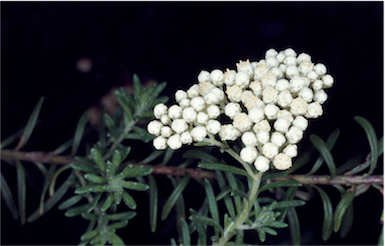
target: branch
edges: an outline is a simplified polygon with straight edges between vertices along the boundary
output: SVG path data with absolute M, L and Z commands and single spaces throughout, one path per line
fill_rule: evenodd
M 272 178 L 272 181 L 294 180 L 302 184 L 307 184 L 330 185 L 341 185 L 364 184 L 374 184 L 383 185 L 383 175 L 373 175 L 363 179 L 363 175 L 349 176 L 342 175 L 338 176 L 335 176 L 332 180 L 330 175 L 288 175 L 283 177 Z

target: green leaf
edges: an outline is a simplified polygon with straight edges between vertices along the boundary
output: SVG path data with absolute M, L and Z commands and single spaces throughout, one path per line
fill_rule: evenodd
M 58 207 L 58 209 L 62 210 L 65 209 L 69 208 L 79 202 L 84 196 L 85 195 L 75 195 L 61 203 Z
M 211 226 L 218 230 L 222 233 L 223 233 L 223 228 L 220 226 L 221 225 L 212 219 L 202 215 L 192 215 L 188 218 L 191 220 L 196 221 L 199 223 L 205 224 L 209 226 Z
M 88 186 L 80 187 L 75 190 L 75 194 L 82 194 L 90 192 L 94 192 L 95 193 L 100 192 L 109 191 L 110 188 L 109 185 L 95 185 L 93 186 Z
M 131 147 L 129 146 L 124 146 L 120 144 L 118 147 L 119 150 L 121 155 L 121 162 L 122 162 L 126 159 L 129 154 L 131 150 Z
M 341 165 L 337 168 L 336 173 L 337 175 L 342 174 L 356 167 L 360 164 L 361 164 L 363 159 L 364 159 L 362 155 L 360 155 L 354 158 L 349 159 L 348 161 Z
M 218 159 L 214 156 L 205 151 L 196 149 L 191 150 L 187 151 L 181 156 L 184 158 L 193 158 L 200 159 L 205 162 L 211 163 L 215 163 L 218 162 Z
M 341 238 L 344 238 L 347 234 L 351 228 L 351 227 L 353 223 L 353 217 L 354 213 L 353 208 L 353 203 L 351 203 L 349 207 L 347 209 L 342 219 L 341 224 L 340 234 Z
M 238 183 L 236 178 L 235 177 L 233 173 L 229 172 L 225 172 L 226 177 L 232 190 L 238 190 Z M 240 214 L 242 210 L 242 206 L 241 199 L 239 196 L 236 196 L 232 199 L 234 199 L 235 206 L 237 214 Z
M 287 201 L 282 201 L 278 202 L 274 205 L 274 209 L 282 209 L 286 208 L 302 206 L 306 204 L 306 202 L 301 200 L 289 200 Z
M 285 223 L 280 221 L 271 221 L 273 222 L 269 222 L 267 225 L 267 226 L 277 228 L 284 228 L 288 227 L 288 224 Z
M 249 176 L 247 172 L 245 170 L 232 166 L 224 164 L 218 163 L 200 163 L 198 166 L 199 168 L 211 170 L 215 170 L 229 172 L 240 175 L 247 176 L 247 177 Z
M 240 229 L 236 230 L 235 246 L 236 245 L 241 245 L 243 244 L 244 236 L 244 230 L 241 230 Z
M 99 232 L 99 230 L 92 230 L 94 231 L 87 232 L 83 234 L 80 238 L 82 241 L 87 240 L 89 240 L 95 237 Z
M 138 165 L 134 167 L 131 164 L 124 168 L 122 172 L 118 174 L 119 177 L 123 179 L 133 177 L 139 176 L 138 175 L 142 170 L 144 166 L 140 165 Z
M 109 235 L 109 240 L 112 245 L 126 245 L 122 239 L 115 233 L 113 233 Z
M 295 208 L 289 208 L 288 211 L 288 222 L 290 230 L 291 238 L 293 246 L 294 245 L 300 245 L 301 241 L 300 225 L 299 224 L 298 216 L 296 212 Z
M 114 167 L 115 171 L 118 168 L 121 162 L 121 155 L 119 151 L 118 150 L 114 150 L 113 155 L 112 162 L 111 162 Z
M 25 127 L 22 128 L 15 133 L 5 139 L 6 140 L 1 141 L 0 145 L 0 149 L 3 149 L 4 148 L 15 141 L 16 140 L 22 136 L 25 130 Z
M 138 97 L 142 96 L 141 95 L 141 83 L 139 78 L 136 73 L 135 75 L 134 73 L 133 78 L 133 82 L 135 94 Z
M 256 229 L 258 234 L 259 239 L 262 243 L 263 242 L 266 240 L 266 234 L 264 230 L 261 229 L 263 228 L 257 227 Z
M 144 191 L 149 189 L 150 187 L 146 184 L 141 183 L 132 181 L 122 181 L 122 186 L 125 188 L 138 191 Z
M 120 220 L 129 220 L 133 218 L 137 215 L 137 213 L 133 211 L 127 211 L 129 212 L 125 212 L 113 214 L 108 214 L 107 217 L 108 220 L 115 220 L 113 221 Z
M 134 126 L 133 129 L 134 133 L 127 134 L 125 138 L 128 139 L 136 139 L 141 140 L 146 143 L 147 143 L 153 140 L 156 136 L 155 136 L 151 134 L 146 130 L 140 127 Z
M 125 113 L 125 117 L 127 117 L 127 120 L 130 121 L 132 120 L 132 115 L 131 108 L 130 110 L 128 103 L 124 100 L 123 96 L 124 97 L 120 91 L 116 90 L 115 93 L 116 98 L 122 108 Z
M 88 220 L 92 220 L 90 221 L 94 220 L 94 221 L 98 220 L 99 217 L 100 216 L 94 213 L 85 213 L 87 212 L 81 214 L 81 215 L 84 219 Z
M 267 184 L 263 186 L 258 190 L 258 194 L 264 191 L 272 188 L 285 187 L 296 187 L 301 186 L 303 185 L 297 182 L 298 181 L 288 180 L 282 180 L 284 181 L 280 181 Z
M 83 205 L 82 205 L 68 209 L 65 213 L 65 216 L 68 217 L 73 217 L 81 214 L 87 211 L 90 205 L 89 204 L 85 204 Z
M 21 218 L 21 222 L 22 226 L 25 222 L 26 218 L 26 189 L 25 172 L 24 168 L 20 161 L 16 161 L 17 173 L 17 177 L 18 197 L 18 203 L 19 213 Z
M 135 201 L 131 195 L 125 191 L 123 191 L 122 198 L 123 198 L 123 202 L 131 209 L 135 210 L 137 206 L 137 205 Z
M 106 184 L 108 182 L 107 179 L 104 178 L 94 174 L 90 173 L 86 173 L 84 176 L 85 179 L 94 183 L 99 184 Z
M 205 185 L 205 189 L 206 195 L 208 201 L 209 209 L 211 216 L 215 222 L 219 224 L 220 222 L 219 217 L 218 206 L 215 197 L 214 191 L 212 186 L 209 180 L 205 179 L 204 181 Z M 217 229 L 215 232 L 216 237 L 217 236 L 218 236 L 219 231 Z
M 107 132 L 115 138 L 117 138 L 119 135 L 117 127 L 115 124 L 114 120 L 107 114 L 105 112 L 104 117 L 105 125 L 106 125 L 109 131 L 110 132 Z
M 162 220 L 165 220 L 173 207 L 187 185 L 190 179 L 190 175 L 186 175 L 174 189 L 172 193 L 171 193 L 163 207 L 161 217 Z
M 232 190 L 230 194 L 230 196 L 235 196 L 244 198 L 248 199 L 248 195 L 243 191 L 239 190 Z
M 322 234 L 322 239 L 325 241 L 327 241 L 330 237 L 332 233 L 333 223 L 333 208 L 329 197 L 326 192 L 321 189 L 320 187 L 313 185 L 310 186 L 313 187 L 317 189 L 320 194 L 321 198 L 322 198 L 324 213 L 323 227 Z
M 262 227 L 261 229 L 265 231 L 267 233 L 271 235 L 277 235 L 277 233 L 274 229 L 267 227 Z
M 207 234 L 206 232 L 207 226 L 205 226 L 205 224 L 200 222 L 196 220 L 192 220 L 192 221 L 195 225 L 198 233 L 198 240 L 197 244 L 200 245 L 206 245 L 207 241 Z M 198 214 L 197 212 L 192 209 L 190 209 L 190 213 L 195 216 L 199 215 Z
M 80 118 L 75 131 L 73 143 L 71 153 L 72 156 L 75 155 L 79 147 L 84 131 L 86 125 L 88 121 L 89 111 L 87 110 Z
M 191 245 L 191 240 L 190 235 L 189 228 L 187 224 L 187 223 L 184 218 L 180 217 L 182 218 L 180 218 L 181 224 L 182 235 L 183 245 Z
M 105 107 L 103 107 L 101 115 L 99 122 L 99 141 L 103 149 L 106 148 L 106 135 L 105 122 L 104 118 L 106 114 L 105 113 Z
M 151 232 L 155 232 L 156 230 L 157 221 L 158 201 L 158 193 L 157 184 L 155 178 L 151 175 L 149 175 L 148 178 L 150 188 L 149 193 L 150 193 L 149 197 L 150 221 Z
M 101 197 L 102 193 L 98 193 L 94 198 L 94 201 L 93 199 L 92 203 L 89 204 L 89 209 L 88 207 L 87 213 L 90 213 L 92 211 L 99 201 Z
M 101 211 L 104 212 L 108 209 L 109 209 L 112 204 L 114 200 L 114 193 L 111 192 L 107 197 L 101 208 Z
M 340 228 L 342 219 L 348 207 L 349 207 L 353 200 L 355 196 L 355 192 L 346 192 L 338 204 L 335 210 L 334 217 L 334 229 L 333 227 L 334 232 L 337 232 Z
M 321 154 L 321 155 L 324 159 L 328 167 L 332 178 L 335 176 L 336 170 L 334 160 L 328 148 L 323 140 L 318 136 L 314 134 L 313 133 L 310 137 L 310 139 L 313 144 L 316 148 Z
M 101 170 L 104 172 L 106 168 L 106 165 L 100 152 L 95 148 L 91 148 L 90 152 L 92 157 Z
M 165 150 L 165 155 L 162 162 L 159 166 L 163 166 L 167 164 L 170 160 L 174 152 L 174 150 L 170 148 L 167 148 L 166 152 Z
M 364 130 L 367 136 L 369 143 L 371 151 L 370 168 L 369 172 L 365 175 L 366 177 L 372 174 L 376 166 L 378 157 L 378 148 L 377 137 L 374 129 L 370 122 L 364 118 L 360 116 L 355 116 L 354 118 L 361 126 Z
M 108 225 L 107 227 L 111 229 L 120 229 L 126 227 L 128 223 L 128 220 L 124 220 L 119 222 L 118 222 Z
M 14 219 L 17 220 L 19 215 L 18 213 L 17 206 L 16 206 L 14 201 L 13 196 L 7 183 L 1 172 L 0 171 L 1 178 L 0 176 L 1 186 L 1 195 L 10 211 Z
M 164 151 L 162 151 L 154 150 L 151 154 L 142 161 L 142 163 L 147 164 L 154 160 L 158 157 L 164 153 Z
M 26 126 L 23 134 L 20 140 L 20 141 L 15 149 L 15 150 L 19 150 L 20 149 L 26 144 L 29 139 L 36 124 L 42 105 L 43 101 L 44 101 L 44 97 L 41 97 L 39 100 L 30 116 Z
M 231 218 L 235 219 L 235 210 L 234 205 L 232 200 L 229 196 L 225 196 L 224 199 L 225 205 L 228 211 Z M 215 170 L 217 179 L 220 189 L 220 190 L 224 191 L 226 188 L 226 182 L 224 177 L 221 171 L 216 171 Z

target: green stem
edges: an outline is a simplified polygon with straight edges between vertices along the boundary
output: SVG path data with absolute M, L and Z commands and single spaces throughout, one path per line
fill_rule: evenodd
M 131 121 L 129 124 L 128 123 L 124 129 L 123 133 L 121 133 L 119 137 L 115 140 L 108 152 L 104 155 L 103 159 L 106 160 L 111 156 L 115 149 L 117 149 L 118 145 L 124 140 L 126 135 L 132 130 L 132 128 L 136 123 L 135 121 Z

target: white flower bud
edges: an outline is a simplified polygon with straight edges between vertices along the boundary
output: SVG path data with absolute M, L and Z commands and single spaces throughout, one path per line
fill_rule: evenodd
M 269 104 L 267 105 L 266 105 L 264 109 L 264 113 L 269 120 L 275 119 L 277 118 L 277 114 L 279 110 L 279 106 L 278 108 L 277 106 L 273 104 Z
M 182 142 L 180 140 L 180 135 L 178 134 L 174 134 L 176 135 L 171 136 L 167 141 L 168 146 L 172 149 L 175 150 L 180 149 L 182 146 Z
M 162 136 L 159 136 L 153 140 L 153 145 L 155 148 L 155 149 L 159 150 L 163 150 L 167 148 L 167 140 L 166 138 Z
M 161 128 L 163 127 L 163 124 L 157 120 L 154 120 L 150 122 L 149 123 L 147 126 L 147 131 L 151 134 L 158 136 L 160 135 Z
M 183 118 L 187 123 L 191 123 L 196 121 L 197 117 L 197 112 L 193 109 L 195 108 L 190 107 L 186 107 L 188 108 L 183 109 Z
M 183 109 L 190 106 L 190 99 L 186 99 L 188 98 L 184 99 L 181 99 L 179 102 L 179 106 Z
M 173 131 L 174 130 L 177 134 L 179 134 L 187 130 L 188 128 L 188 126 L 185 120 L 183 119 L 176 119 L 171 123 L 171 127 Z
M 233 124 L 234 126 L 235 127 L 242 132 L 244 132 L 250 129 L 252 125 L 252 121 L 251 121 L 246 113 L 238 113 L 234 118 Z
M 283 72 L 280 68 L 276 67 L 273 67 L 270 71 L 271 73 L 277 80 L 283 78 Z
M 305 131 L 307 129 L 308 125 L 308 121 L 305 117 L 301 116 L 297 116 L 293 122 L 293 126 L 295 126 L 299 128 L 303 131 Z
M 248 75 L 248 78 L 251 78 L 253 76 L 253 72 L 254 68 L 253 67 L 249 61 L 250 60 L 245 60 L 247 61 L 240 61 L 240 62 L 236 64 L 238 73 L 240 72 L 244 73 Z
M 306 111 L 305 117 L 310 118 L 317 118 L 323 114 L 323 110 L 321 105 L 318 101 L 316 102 L 310 103 L 307 108 L 307 113 Z
M 284 64 L 280 64 L 278 68 L 284 73 L 286 72 L 287 65 Z
M 288 57 L 286 57 L 283 62 L 286 66 L 295 66 L 297 65 L 297 61 L 296 57 L 292 56 Z
M 300 77 L 295 77 L 290 80 L 290 90 L 292 93 L 296 93 L 300 91 L 304 86 L 305 81 Z
M 328 96 L 324 90 L 319 90 L 315 93 L 314 97 L 314 101 L 316 101 L 320 103 L 321 104 L 322 104 L 327 100 Z
M 199 90 L 200 88 L 198 84 L 194 84 L 187 90 L 187 94 L 189 98 L 193 98 L 199 96 Z
M 286 67 L 286 71 L 285 72 L 287 77 L 290 78 L 290 79 L 295 77 L 298 76 L 299 73 L 298 70 L 297 66 L 293 65 L 289 65 Z
M 274 67 L 278 67 L 279 63 L 278 60 L 274 57 L 269 57 L 267 58 L 266 59 L 266 65 L 270 68 Z
M 262 93 L 262 99 L 265 104 L 273 103 L 277 102 L 278 96 L 278 91 L 273 88 L 274 87 L 266 86 Z
M 206 106 L 205 101 L 203 97 L 195 97 L 191 99 L 190 104 L 194 109 L 194 110 L 198 112 L 203 110 Z
M 215 87 L 212 83 L 208 82 L 202 82 L 200 83 L 199 84 L 199 91 L 198 91 L 201 96 L 203 96 L 207 94 L 209 92 Z
M 323 84 L 325 88 L 329 88 L 333 86 L 334 80 L 334 78 L 329 74 L 327 74 L 323 76 L 322 77 Z
M 288 91 L 290 90 L 283 90 L 285 91 L 281 91 L 278 96 L 278 105 L 284 108 L 288 107 L 292 102 L 293 100 L 293 98 L 290 92 Z
M 288 142 L 293 144 L 297 143 L 301 140 L 303 136 L 303 132 L 299 127 L 295 126 L 291 126 L 288 132 L 285 134 L 288 141 Z
M 278 53 L 276 57 L 276 58 L 280 63 L 284 63 L 283 62 L 286 57 L 283 51 L 282 51 Z
M 188 97 L 187 92 L 186 92 L 182 90 L 177 90 L 175 94 L 175 99 L 179 104 L 180 100 L 185 99 Z
M 235 116 L 236 115 L 242 111 L 242 110 L 239 104 L 237 103 L 229 102 L 231 103 L 228 103 L 225 107 L 225 115 L 226 115 L 231 119 L 233 119 Z
M 263 155 L 270 159 L 277 155 L 278 153 L 278 147 L 274 144 L 270 142 L 269 142 L 265 144 L 264 144 L 262 148 L 262 151 Z
M 281 147 L 286 141 L 286 139 L 284 135 L 282 133 L 278 132 L 273 132 L 273 134 L 271 136 L 271 142 L 277 146 L 277 147 Z
M 168 116 L 172 119 L 177 119 L 182 117 L 182 108 L 180 106 L 176 105 L 172 105 L 169 109 L 168 112 Z
M 240 156 L 242 160 L 248 163 L 253 163 L 256 159 L 258 155 L 257 149 L 254 147 L 247 146 L 247 147 L 242 148 L 240 152 Z
M 311 56 L 309 54 L 305 53 L 302 53 L 298 55 L 297 59 L 297 63 L 300 64 L 304 62 L 312 63 L 311 62 Z
M 308 105 L 306 101 L 300 97 L 297 97 L 297 98 L 293 100 L 290 106 L 291 110 L 291 113 L 294 115 L 304 115 L 306 113 L 307 107 Z
M 292 159 L 288 156 L 286 154 L 280 153 L 274 158 L 273 163 L 274 167 L 279 170 L 285 170 L 289 169 L 292 165 Z
M 168 125 L 170 122 L 170 117 L 166 114 L 165 114 L 161 116 L 160 120 L 163 125 Z
M 279 54 L 278 53 L 274 48 L 270 48 L 270 49 L 266 51 L 265 56 L 266 59 L 270 57 L 275 57 Z
M 293 50 L 295 49 L 290 48 L 286 48 L 288 49 L 285 49 L 284 53 L 286 57 L 296 57 L 297 55 L 297 53 Z
M 154 116 L 158 119 L 160 119 L 162 115 L 167 114 L 167 106 L 165 104 L 161 103 L 159 104 L 157 104 L 154 108 Z
M 210 73 L 208 71 L 202 70 L 198 75 L 198 82 L 201 83 L 205 82 L 209 82 L 211 81 L 210 77 Z
M 260 132 L 259 130 L 256 134 L 256 135 L 258 142 L 262 144 L 266 144 L 269 140 L 270 139 L 270 135 L 268 131 L 262 130 Z
M 265 131 L 270 132 L 271 128 L 271 127 L 268 121 L 267 120 L 263 120 L 259 122 L 254 125 L 253 130 L 253 131 L 257 133 L 259 131 L 263 131 L 261 130 Z
M 292 114 L 289 111 L 285 110 L 280 110 L 277 115 L 277 119 L 283 117 L 289 120 L 290 123 L 293 122 L 294 118 Z
M 207 109 L 207 115 L 208 115 L 210 119 L 217 119 L 215 118 L 219 117 L 220 113 L 220 108 L 216 105 L 210 105 Z
M 289 81 L 285 79 L 279 79 L 276 84 L 275 87 L 275 89 L 279 91 L 283 91 L 289 89 Z
M 236 85 L 238 85 L 240 88 L 244 88 L 248 86 L 250 81 L 249 75 L 246 73 L 242 72 L 238 72 L 235 77 L 235 81 Z
M 307 102 L 311 102 L 313 99 L 313 91 L 309 88 L 307 87 L 303 87 L 300 91 L 298 95 L 300 97 L 303 99 Z
M 232 124 L 225 124 L 227 125 L 222 125 L 219 133 L 222 141 L 227 140 L 235 141 L 239 136 L 240 136 L 241 132 L 235 128 Z
M 293 158 L 297 156 L 298 152 L 298 150 L 296 149 L 298 149 L 297 145 L 293 144 L 290 144 L 288 145 L 283 149 L 283 153 L 286 154 L 289 158 Z
M 319 63 L 315 65 L 313 69 L 319 76 L 322 76 L 326 74 L 327 70 L 326 66 L 324 64 L 320 63 Z
M 264 104 L 262 100 L 261 100 L 256 96 L 255 96 L 253 92 L 249 90 L 245 90 L 242 94 L 241 99 L 242 102 L 247 109 L 250 110 L 255 107 L 264 107 Z
M 172 134 L 173 133 L 171 128 L 168 126 L 163 126 L 161 129 L 161 136 L 165 137 L 166 138 L 170 137 Z
M 314 65 L 312 63 L 308 62 L 303 62 L 300 64 L 299 65 L 298 69 L 301 75 L 305 75 L 313 69 Z
M 269 166 L 270 160 L 263 156 L 258 156 L 255 162 L 254 163 L 255 168 L 260 172 L 266 172 L 269 168 Z
M 279 118 L 274 122 L 274 128 L 278 131 L 284 133 L 286 133 L 288 130 L 291 124 L 290 122 L 287 118 L 283 117 Z
M 276 84 L 277 80 L 275 76 L 271 73 L 268 74 L 267 73 L 264 77 L 263 76 L 261 81 L 263 86 L 263 87 L 270 86 L 274 88 L 274 87 Z
M 206 136 L 207 136 L 207 132 L 206 127 L 202 126 L 196 126 L 198 127 L 194 127 L 191 132 L 191 135 L 194 141 L 199 142 L 203 141 Z
M 306 77 L 311 81 L 309 82 L 313 82 L 318 78 L 318 74 L 313 70 L 309 71 L 306 75 Z
M 214 69 L 211 73 L 210 75 L 212 83 L 216 86 L 222 86 L 224 82 L 224 75 L 222 71 L 218 69 Z
M 263 109 L 259 107 L 255 107 L 250 110 L 249 109 L 248 116 L 252 122 L 257 123 L 263 119 L 265 115 L 264 114 L 264 109 Z
M 252 132 L 249 131 L 244 133 L 243 134 L 241 138 L 241 140 L 245 146 L 252 146 L 252 147 L 257 145 L 257 139 L 256 135 Z
M 269 70 L 268 66 L 262 61 L 260 61 L 256 68 L 254 70 L 254 79 L 257 80 L 261 80 L 264 75 L 265 77 L 265 75 Z
M 189 131 L 187 131 L 183 132 L 180 136 L 180 140 L 182 143 L 183 144 L 191 144 L 193 141 L 192 137 Z
M 242 88 L 237 85 L 232 85 L 234 86 L 227 86 L 226 93 L 228 97 L 229 100 L 233 102 L 240 102 L 241 100 L 241 96 L 243 91 Z
M 222 101 L 224 100 L 225 96 L 223 90 L 219 89 L 220 88 L 215 87 L 208 93 L 204 96 L 204 98 L 206 102 L 206 104 L 210 105 L 214 104 L 218 104 Z
M 234 70 L 227 69 L 225 73 L 224 74 L 224 82 L 227 86 L 231 86 L 235 84 L 235 81 L 236 71 Z
M 216 134 L 220 131 L 221 127 L 221 123 L 219 121 L 215 120 L 209 120 L 206 125 L 206 128 L 209 133 Z
M 197 115 L 196 121 L 200 124 L 205 125 L 209 119 L 209 117 L 206 113 L 202 112 L 199 112 Z

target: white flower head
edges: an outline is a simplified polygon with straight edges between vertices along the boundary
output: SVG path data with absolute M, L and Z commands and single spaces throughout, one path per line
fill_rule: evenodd
M 296 57 L 292 56 L 288 56 L 290 57 L 286 57 L 283 62 L 286 66 L 295 66 L 297 65 L 297 61 Z
M 231 103 L 228 103 L 225 107 L 225 115 L 226 115 L 231 119 L 233 119 L 236 115 L 242 111 L 241 106 L 237 103 L 229 102 Z
M 162 136 L 166 138 L 170 137 L 171 136 L 173 132 L 171 128 L 168 126 L 163 126 L 161 129 L 161 136 Z
M 221 127 L 221 123 L 219 121 L 215 120 L 209 120 L 206 125 L 206 128 L 209 133 L 216 134 L 220 131 Z
M 233 124 L 234 126 L 235 127 L 242 132 L 248 131 L 251 127 L 252 125 L 252 121 L 251 121 L 246 113 L 238 113 L 234 118 Z
M 306 61 L 302 62 L 299 66 L 298 69 L 301 75 L 305 75 L 313 69 L 314 65 L 314 64 L 310 62 L 305 62 Z
M 207 136 L 207 132 L 206 127 L 202 126 L 198 126 L 194 127 L 191 131 L 191 135 L 194 141 L 199 142 L 203 141 L 206 136 Z
M 282 133 L 278 132 L 273 132 L 273 134 L 271 136 L 271 142 L 278 147 L 280 147 L 286 142 L 286 138 L 285 137 Z
M 271 127 L 268 121 L 267 120 L 263 120 L 259 122 L 254 125 L 253 130 L 254 132 L 258 133 L 260 131 L 265 131 L 270 132 L 271 128 Z
M 168 109 L 166 105 L 162 103 L 157 104 L 154 108 L 154 114 L 155 118 L 160 119 L 162 115 L 167 114 L 167 109 Z
M 283 62 L 286 57 L 283 51 L 282 51 L 278 53 L 276 57 L 276 58 L 281 64 Z
M 279 61 L 274 57 L 270 57 L 266 58 L 266 64 L 269 68 L 278 67 L 279 63 Z
M 241 132 L 235 128 L 232 124 L 225 124 L 227 125 L 222 125 L 220 130 L 219 134 L 222 140 L 222 141 L 227 140 L 235 141 L 241 134 Z
M 326 74 L 327 70 L 326 66 L 324 64 L 320 63 L 319 63 L 315 65 L 313 69 L 319 76 L 322 76 Z
M 190 99 L 186 98 L 185 99 L 181 99 L 179 102 L 179 106 L 183 109 L 190 106 Z
M 221 70 L 217 69 L 214 69 L 211 73 L 210 75 L 212 83 L 216 86 L 222 86 L 224 82 L 224 74 Z
M 289 169 L 292 165 L 292 160 L 288 155 L 281 153 L 274 157 L 273 163 L 274 167 L 279 170 L 285 170 Z
M 158 136 L 160 135 L 161 128 L 163 127 L 163 124 L 157 120 L 154 120 L 150 122 L 149 123 L 147 126 L 147 131 L 151 134 Z
M 209 92 L 215 87 L 212 83 L 208 82 L 200 82 L 199 85 L 199 91 L 198 91 L 201 96 L 203 96 L 207 94 Z
M 263 156 L 258 156 L 255 161 L 254 164 L 255 168 L 260 172 L 265 172 L 269 169 L 269 165 L 270 161 L 269 159 Z
M 220 113 L 220 108 L 216 105 L 211 105 L 206 109 L 207 111 L 207 115 L 208 115 L 210 119 L 217 119 L 215 118 L 219 117 Z
M 236 85 L 237 85 L 241 88 L 245 88 L 249 85 L 250 79 L 249 75 L 247 73 L 243 72 L 238 72 L 235 77 L 235 81 Z
M 285 133 L 287 132 L 291 124 L 289 120 L 287 118 L 283 117 L 279 118 L 274 122 L 274 129 L 278 131 L 278 132 Z
M 240 72 L 244 73 L 248 75 L 248 78 L 251 78 L 253 75 L 253 71 L 254 69 L 249 60 L 245 60 L 247 61 L 238 61 L 240 62 L 236 64 L 238 73 Z
M 198 112 L 203 110 L 204 108 L 205 110 L 206 104 L 204 98 L 200 96 L 196 97 L 195 97 L 191 99 L 190 104 L 193 109 L 194 107 L 194 110 Z
M 174 134 L 176 135 L 172 135 L 167 141 L 167 144 L 171 149 L 176 150 L 181 148 L 182 147 L 182 143 L 180 139 L 180 135 L 178 134 Z
M 286 57 L 296 57 L 297 55 L 297 54 L 294 49 L 290 48 L 288 48 L 284 50 L 284 53 Z
M 260 81 L 265 74 L 269 71 L 269 68 L 264 62 L 260 61 L 256 68 L 254 70 L 254 78 L 255 80 L 259 80 Z
M 265 104 L 273 103 L 277 102 L 278 96 L 278 91 L 272 87 L 268 86 L 266 86 L 262 93 L 262 99 Z
M 282 117 L 283 117 L 289 120 L 291 124 L 292 121 L 293 123 L 294 118 L 292 114 L 287 110 L 280 110 L 277 115 L 277 119 L 278 119 Z
M 159 136 L 153 140 L 153 145 L 155 149 L 159 150 L 163 150 L 167 148 L 167 140 L 166 138 L 162 136 Z
M 264 113 L 264 109 L 259 107 L 256 107 L 252 108 L 252 109 L 248 111 L 248 116 L 252 122 L 257 123 L 264 119 L 265 115 Z
M 182 117 L 182 108 L 180 106 L 176 105 L 172 105 L 168 110 L 168 116 L 172 119 L 177 119 Z
M 319 90 L 323 88 L 323 81 L 318 79 L 316 80 L 312 83 L 312 87 L 314 91 L 315 91 Z
M 284 90 L 279 93 L 277 101 L 278 101 L 278 105 L 284 108 L 288 107 L 292 102 L 293 98 L 292 95 L 289 90 Z
M 297 76 L 297 77 L 292 78 L 290 81 L 290 90 L 292 93 L 296 93 L 300 91 L 304 86 L 305 85 L 305 81 L 300 77 Z
M 322 78 L 321 78 L 323 82 L 323 84 L 325 88 L 329 88 L 332 87 L 333 83 L 334 85 L 334 78 L 329 74 L 325 74 L 327 75 L 322 76 Z
M 209 117 L 206 113 L 202 112 L 200 112 L 197 114 L 197 118 L 196 120 L 198 123 L 203 125 L 206 124 L 209 119 Z
M 305 131 L 307 129 L 308 125 L 308 121 L 305 117 L 301 116 L 296 116 L 296 117 L 293 122 L 293 126 L 295 126 L 299 128 L 303 131 Z
M 163 125 L 168 125 L 170 122 L 170 117 L 166 114 L 165 114 L 161 116 L 160 120 Z
M 287 139 L 289 143 L 295 144 L 299 142 L 302 138 L 303 136 L 303 132 L 299 127 L 295 126 L 291 126 L 288 132 L 285 133 Z
M 306 101 L 300 97 L 297 97 L 297 98 L 293 100 L 290 106 L 291 112 L 294 115 L 304 115 L 306 112 L 308 105 Z
M 188 125 L 184 119 L 176 119 L 171 123 L 171 127 L 173 131 L 174 130 L 177 134 L 179 134 L 187 130 L 188 129 Z
M 319 90 L 315 93 L 314 97 L 314 101 L 316 101 L 320 103 L 321 104 L 322 104 L 327 100 L 328 96 L 324 90 Z
M 283 153 L 287 155 L 289 158 L 293 158 L 297 156 L 298 152 L 298 148 L 297 145 L 293 144 L 291 144 L 287 145 L 283 150 Z
M 262 144 L 266 144 L 270 139 L 270 135 L 268 131 L 260 130 L 262 131 L 258 131 L 256 134 L 256 135 L 258 142 Z
M 193 141 L 192 137 L 189 131 L 187 131 L 183 132 L 180 136 L 180 140 L 182 143 L 183 144 L 191 144 Z
M 286 79 L 280 79 L 276 82 L 275 89 L 281 92 L 282 91 L 289 89 L 289 81 Z
M 237 85 L 232 85 L 234 86 L 227 86 L 226 93 L 228 97 L 229 100 L 233 102 L 240 102 L 241 100 L 241 96 L 243 91 L 242 88 Z
M 270 49 L 266 51 L 265 56 L 266 59 L 270 57 L 274 57 L 275 58 L 278 54 L 278 53 L 274 48 L 270 48 Z
M 298 64 L 300 64 L 304 62 L 312 63 L 311 62 L 312 60 L 310 55 L 306 53 L 302 53 L 298 55 L 297 60 Z
M 253 163 L 256 159 L 258 155 L 258 152 L 256 148 L 255 147 L 247 146 L 243 148 L 242 148 L 240 152 L 240 156 L 242 160 L 248 163 Z
M 252 132 L 250 131 L 246 131 L 248 132 L 244 132 L 241 138 L 241 140 L 245 146 L 252 146 L 252 147 L 257 145 L 257 139 L 256 135 Z
M 318 74 L 313 70 L 309 71 L 306 75 L 306 77 L 311 81 L 309 82 L 314 82 L 317 78 L 318 80 Z
M 178 103 L 183 99 L 184 99 L 188 98 L 187 92 L 186 92 L 182 90 L 177 90 L 175 94 L 175 99 Z
M 323 114 L 323 110 L 321 105 L 317 100 L 316 102 L 310 103 L 307 108 L 307 113 L 306 111 L 305 117 L 310 118 L 317 118 Z
M 187 90 L 187 94 L 189 98 L 193 98 L 199 96 L 200 94 L 199 95 L 200 86 L 198 84 L 194 84 Z
M 183 109 L 183 113 L 182 114 L 183 118 L 187 123 L 191 123 L 196 121 L 197 119 L 197 112 L 193 109 L 195 108 L 190 107 L 186 107 L 188 108 Z
M 211 91 L 204 96 L 204 98 L 206 102 L 206 104 L 210 105 L 215 104 L 219 104 L 220 102 L 224 100 L 225 96 L 223 90 L 219 89 L 218 87 L 214 87 Z
M 278 153 L 278 147 L 274 144 L 270 142 L 269 142 L 265 144 L 264 144 L 262 148 L 262 154 L 268 158 L 270 159 L 277 155 Z
M 285 72 L 287 77 L 290 79 L 295 77 L 299 75 L 299 72 L 297 66 L 293 65 L 287 65 L 286 68 Z
M 197 78 L 199 83 L 208 82 L 210 82 L 211 81 L 210 74 L 208 71 L 203 70 L 198 74 L 198 78 Z
M 227 86 L 231 86 L 235 84 L 235 81 L 236 71 L 234 70 L 227 69 L 225 73 L 224 74 L 224 82 Z
M 299 92 L 298 96 L 305 100 L 305 101 L 309 103 L 310 102 L 313 100 L 313 93 L 312 89 L 311 89 L 307 87 L 303 87 Z
M 266 105 L 264 109 L 264 113 L 269 120 L 275 119 L 277 118 L 277 114 L 279 110 L 279 107 L 275 106 L 277 105 L 271 104 L 267 104 L 269 105 Z
M 264 87 L 269 86 L 274 87 L 276 84 L 277 80 L 273 73 L 267 73 L 264 77 L 263 76 L 261 81 L 263 86 Z

